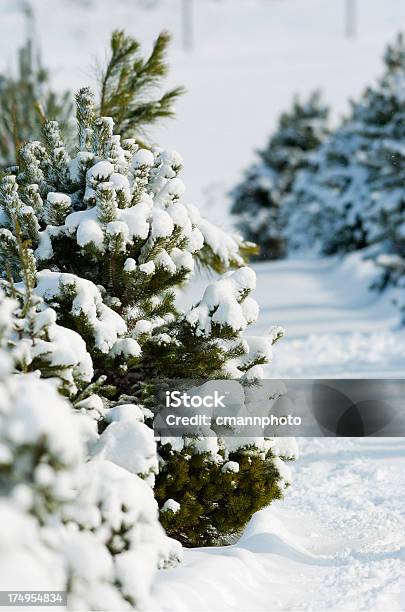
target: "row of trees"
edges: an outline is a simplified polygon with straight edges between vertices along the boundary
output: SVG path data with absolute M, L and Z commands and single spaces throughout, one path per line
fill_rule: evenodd
M 29 89 L 24 71 L 3 89 L 4 101 L 17 110 L 11 118 L 2 117 L 3 135 L 8 137 L 0 186 L 0 267 L 2 278 L 0 317 L 0 536 L 1 583 L 8 589 L 30 588 L 23 578 L 31 568 L 36 588 L 68 590 L 70 609 L 134 609 L 151 607 L 150 588 L 156 569 L 175 565 L 181 558 L 181 545 L 208 545 L 233 539 L 255 511 L 281 496 L 290 479 L 283 460 L 293 458 L 294 446 L 276 446 L 272 438 L 238 438 L 215 435 L 154 440 L 153 423 L 157 410 L 154 387 L 178 379 L 236 378 L 247 391 L 262 375 L 262 370 L 282 332 L 276 328 L 265 339 L 246 336 L 244 331 L 258 317 L 258 307 L 250 295 L 255 286 L 255 276 L 244 260 L 253 247 L 204 220 L 196 208 L 183 202 L 184 185 L 179 177 L 183 163 L 179 153 L 145 145 L 145 126 L 170 113 L 179 89 L 151 99 L 150 85 L 158 85 L 167 68 L 164 55 L 169 38 L 160 35 L 149 58 L 143 59 L 137 42 L 120 31 L 112 35 L 111 56 L 96 97 L 88 87 L 79 91 L 75 98 L 76 120 L 65 116 L 65 104 L 52 104 L 52 118 L 48 116 L 37 72 L 29 70 Z M 206 289 L 199 302 L 182 312 L 176 305 L 175 290 L 188 283 L 198 262 L 223 274 Z M 24 65 L 31 66 L 30 46 L 23 52 Z M 30 113 L 21 111 L 23 101 Z
M 404 147 L 405 131 L 405 45 L 403 36 L 399 35 L 393 44 L 388 46 L 384 56 L 384 72 L 375 85 L 368 87 L 359 100 L 351 103 L 351 113 L 336 130 L 328 131 L 328 111 L 316 92 L 304 104 L 296 100 L 292 109 L 281 117 L 276 131 L 265 150 L 259 152 L 260 161 L 248 170 L 243 181 L 233 192 L 233 213 L 238 216 L 238 226 L 260 245 L 262 258 L 267 259 L 283 257 L 287 252 L 310 247 L 327 254 L 344 253 L 373 245 L 377 261 L 385 269 L 381 284 L 402 282 L 405 252 L 405 151 Z

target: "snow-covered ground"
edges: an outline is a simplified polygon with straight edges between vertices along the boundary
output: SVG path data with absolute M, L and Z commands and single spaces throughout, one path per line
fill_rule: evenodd
M 339 378 L 402 378 L 405 373 L 405 329 L 399 327 L 399 311 L 394 302 L 396 296 L 394 292 L 379 293 L 369 289 L 378 272 L 372 262 L 363 260 L 364 253 L 355 253 L 343 259 L 329 258 L 314 260 L 290 260 L 274 263 L 266 263 L 255 266 L 257 277 L 256 297 L 261 307 L 261 315 L 254 329 L 255 333 L 263 333 L 273 324 L 281 325 L 285 330 L 285 337 L 275 348 L 273 365 L 270 369 L 271 376 L 310 378 L 322 377 Z
M 398 438 L 385 439 L 305 439 L 300 441 L 301 457 L 294 467 L 294 482 L 284 500 L 256 514 L 238 543 L 234 546 L 186 551 L 184 564 L 178 568 L 159 573 L 154 589 L 156 605 L 168 611 L 272 610 L 355 611 L 392 611 L 405 609 L 405 440 Z
M 180 568 L 160 573 L 155 584 L 156 605 L 166 610 L 247 610 L 382 611 L 405 610 L 405 438 L 346 439 L 299 439 L 300 457 L 292 466 L 294 482 L 283 500 L 256 514 L 238 543 L 234 546 L 186 551 L 184 564 Z M 342 260 L 331 258 L 320 260 L 290 260 L 255 265 L 258 285 L 255 295 L 261 306 L 261 316 L 253 332 L 263 334 L 275 323 L 285 327 L 286 335 L 275 348 L 273 365 L 269 369 L 269 375 L 280 377 L 361 377 L 366 378 L 403 377 L 405 372 L 405 330 L 398 327 L 398 309 L 391 303 L 395 296 L 388 293 L 381 295 L 368 289 L 376 274 L 374 264 L 362 261 L 363 254 L 356 253 Z M 184 299 L 196 300 L 206 281 L 200 280 Z

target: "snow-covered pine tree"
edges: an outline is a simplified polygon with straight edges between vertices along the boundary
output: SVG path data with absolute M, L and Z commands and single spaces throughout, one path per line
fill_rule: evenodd
M 105 68 L 99 76 L 99 92 L 96 104 L 96 111 L 98 115 L 111 117 L 114 122 L 114 133 L 122 139 L 134 138 L 142 147 L 147 139 L 149 128 L 162 119 L 174 117 L 174 103 L 185 91 L 182 86 L 171 89 L 156 97 L 156 91 L 161 87 L 163 79 L 168 74 L 167 52 L 170 41 L 170 35 L 164 31 L 157 37 L 150 55 L 146 58 L 142 57 L 139 42 L 121 30 L 117 30 L 112 33 L 110 45 L 111 53 Z M 236 267 L 240 265 L 241 257 L 245 259 L 255 254 L 257 249 L 254 244 L 244 240 L 239 236 L 213 231 L 210 223 L 201 219 L 199 228 L 205 238 L 205 243 L 202 249 L 196 254 L 199 265 L 219 273 L 225 272 L 229 266 Z
M 307 101 L 301 102 L 297 96 L 294 101 L 291 109 L 281 115 L 275 132 L 271 137 L 266 148 L 258 153 L 260 160 L 247 170 L 244 179 L 231 194 L 233 201 L 231 212 L 239 217 L 238 227 L 246 238 L 258 244 L 260 248 L 259 259 L 277 259 L 285 256 L 287 247 L 285 236 L 286 215 L 284 209 L 284 202 L 291 190 L 292 184 L 297 171 L 307 166 L 308 153 L 317 149 L 327 136 L 328 109 L 322 101 L 319 92 L 314 92 Z
M 375 286 L 381 290 L 390 285 L 399 289 L 398 303 L 401 309 L 403 323 L 405 323 L 405 301 L 401 295 L 405 287 L 405 152 L 404 144 L 405 134 L 405 39 L 403 34 L 399 34 L 393 44 L 387 47 L 384 58 L 386 72 L 374 94 L 369 112 L 373 117 L 374 124 L 380 128 L 367 153 L 365 161 L 368 167 L 372 205 L 365 211 L 364 222 L 369 231 L 370 241 L 379 243 L 377 250 L 377 263 L 383 272 Z
M 303 239 L 312 244 L 317 239 L 321 251 L 328 254 L 360 249 L 370 244 L 385 242 L 384 251 L 387 247 L 395 252 L 404 212 L 404 189 L 403 172 L 405 161 L 403 149 L 404 132 L 404 101 L 405 59 L 403 36 L 399 35 L 393 45 L 388 46 L 384 57 L 385 71 L 375 85 L 367 88 L 359 101 L 352 103 L 351 114 L 310 159 L 310 166 L 297 174 L 289 202 L 290 223 L 288 231 L 292 246 L 303 246 Z
M 73 406 L 56 391 L 77 395 L 75 370 L 84 354 L 87 358 L 86 375 L 91 369 L 91 360 L 79 335 L 56 324 L 54 311 L 47 306 L 42 311 L 32 292 L 35 267 L 31 252 L 21 244 L 21 275 L 24 281 L 18 289 L 10 282 L 6 287 L 17 299 L 8 298 L 0 288 L 0 585 L 2 589 L 21 590 L 34 589 L 67 591 L 68 609 L 105 610 L 144 609 L 151 606 L 150 587 L 156 569 L 171 564 L 180 557 L 179 545 L 166 537 L 158 521 L 158 507 L 150 487 L 137 475 L 90 452 L 98 437 L 96 430 L 89 434 L 90 419 L 82 401 Z M 143 456 L 145 445 L 131 449 L 139 464 L 149 458 Z M 151 430 L 149 440 L 156 460 L 156 451 Z M 52 382 L 39 377 L 51 374 Z M 137 427 L 143 428 L 138 415 Z
M 367 205 L 369 195 L 366 182 L 366 170 L 356 161 L 366 143 L 358 130 L 351 122 L 346 122 L 332 134 L 328 140 L 316 151 L 308 157 L 308 163 L 306 168 L 297 173 L 291 193 L 286 202 L 286 211 L 288 222 L 286 233 L 290 250 L 313 250 L 328 254 L 355 250 L 367 246 L 367 237 L 360 211 Z
M 70 496 L 71 480 L 73 471 L 82 457 L 82 449 L 79 436 L 74 426 L 68 403 L 59 398 L 54 385 L 47 384 L 34 373 L 16 374 L 20 369 L 21 353 L 27 354 L 26 340 L 15 340 L 21 324 L 20 309 L 16 301 L 5 296 L 0 288 L 0 337 L 2 398 L 0 412 L 0 447 L 2 451 L 0 466 L 0 494 L 9 498 L 23 501 L 24 509 L 30 512 L 41 524 L 46 523 L 50 514 L 55 514 Z M 55 418 L 49 415 L 54 410 Z M 34 345 L 34 337 L 30 343 Z M 42 402 L 44 407 L 41 412 Z
M 364 162 L 368 171 L 368 184 L 370 192 L 370 206 L 364 210 L 363 216 L 369 243 L 381 243 L 381 249 L 390 255 L 401 258 L 405 255 L 405 95 L 405 35 L 400 34 L 392 45 L 388 45 L 384 56 L 385 72 L 377 87 L 369 92 L 364 112 L 369 133 L 372 139 L 365 155 Z
M 24 283 L 19 263 L 18 240 L 29 240 L 36 262 L 36 284 L 31 291 L 56 311 L 58 323 L 80 333 L 92 358 L 96 377 L 107 373 L 117 389 L 118 410 L 100 424 L 101 435 L 92 451 L 95 458 L 113 462 L 153 483 L 157 460 L 150 442 L 152 412 L 141 407 L 146 401 L 153 407 L 149 389 L 157 379 L 235 377 L 250 384 L 261 375 L 261 365 L 270 359 L 272 345 L 281 335 L 277 330 L 267 338 L 243 338 L 243 331 L 258 315 L 258 306 L 250 296 L 256 282 L 253 271 L 243 266 L 242 243 L 201 218 L 196 208 L 180 202 L 185 188 L 178 176 L 183 161 L 176 152 L 140 149 L 133 140 L 122 140 L 113 133 L 113 119 L 97 116 L 91 92 L 85 88 L 77 94 L 78 143 L 73 158 L 65 147 L 57 122 L 45 122 L 43 142 L 33 141 L 21 148 L 18 168 L 1 180 L 1 229 L 0 258 L 4 270 L 15 284 Z M 287 481 L 272 440 L 259 439 L 232 443 L 232 452 L 219 440 L 214 444 L 177 441 L 160 447 L 161 468 L 155 490 L 166 529 L 187 544 L 214 542 L 227 535 L 237 533 L 255 511 L 280 495 Z M 183 313 L 176 307 L 174 290 L 189 280 L 194 268 L 196 254 L 207 246 L 223 266 L 240 266 L 208 287 L 200 303 Z M 230 476 L 223 467 L 230 459 L 241 468 Z M 168 499 L 181 505 L 177 513 L 166 512 Z M 145 449 L 145 458 L 139 462 L 135 450 Z

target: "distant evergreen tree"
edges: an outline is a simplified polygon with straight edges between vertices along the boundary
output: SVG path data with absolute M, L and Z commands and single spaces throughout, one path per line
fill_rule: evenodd
M 295 180 L 289 205 L 290 219 L 288 232 L 293 246 L 300 246 L 317 241 L 321 251 L 327 254 L 356 250 L 371 244 L 381 244 L 381 249 L 396 252 L 400 249 L 405 206 L 405 184 L 404 180 L 405 162 L 404 143 L 405 133 L 405 53 L 403 36 L 399 35 L 394 44 L 388 47 L 384 57 L 385 71 L 374 87 L 368 87 L 358 102 L 353 102 L 350 115 L 311 158 L 309 167 L 300 172 Z
M 327 130 L 328 109 L 321 100 L 319 92 L 314 92 L 305 103 L 296 98 L 290 111 L 282 114 L 275 133 L 270 139 L 266 149 L 258 152 L 260 161 L 247 170 L 243 182 L 238 185 L 232 193 L 233 201 L 231 212 L 239 217 L 238 226 L 247 239 L 257 243 L 260 248 L 259 259 L 277 259 L 285 256 L 287 247 L 284 229 L 286 221 L 284 211 L 284 203 L 291 190 L 292 184 L 297 171 L 307 166 L 307 158 L 309 153 L 317 149 L 326 138 Z
M 370 193 L 370 206 L 364 210 L 364 223 L 367 229 L 369 243 L 384 242 L 384 250 L 402 257 L 405 253 L 405 54 L 405 39 L 401 33 L 392 45 L 388 45 L 384 58 L 386 69 L 385 73 L 374 90 L 369 90 L 366 95 L 366 102 L 363 101 L 365 121 L 371 141 L 363 161 L 368 171 L 368 185 Z
M 286 204 L 286 211 L 288 220 L 287 233 L 290 250 L 305 250 L 309 248 L 328 254 L 362 248 L 368 244 L 364 225 L 361 214 L 368 202 L 369 194 L 367 187 L 366 169 L 357 162 L 366 145 L 363 137 L 358 132 L 359 126 L 346 121 L 318 150 L 308 157 L 308 166 L 297 173 L 290 196 Z
M 58 119 L 64 132 L 68 132 L 68 119 L 71 115 L 72 109 L 72 101 L 69 93 L 57 94 L 50 88 L 49 73 L 43 66 L 39 52 L 35 48 L 33 40 L 29 37 L 25 44 L 18 52 L 18 75 L 8 74 L 0 75 L 0 165 L 7 166 L 15 164 L 19 148 L 27 141 L 31 139 L 37 139 L 41 137 L 41 126 L 44 115 L 50 119 Z

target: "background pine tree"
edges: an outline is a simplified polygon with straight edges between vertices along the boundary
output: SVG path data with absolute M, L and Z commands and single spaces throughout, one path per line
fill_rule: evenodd
M 367 130 L 373 139 L 367 149 L 364 163 L 368 169 L 370 197 L 370 205 L 364 212 L 364 221 L 368 234 L 368 242 L 373 243 L 381 243 L 384 251 L 395 255 L 404 256 L 405 236 L 405 152 L 403 143 L 405 139 L 405 100 L 404 96 L 405 78 L 405 39 L 401 33 L 392 45 L 388 45 L 384 56 L 385 72 L 377 87 L 367 92 L 365 108 Z
M 310 248 L 326 254 L 334 254 L 338 252 L 347 252 L 365 247 L 367 243 L 367 237 L 360 211 L 367 205 L 368 197 L 366 170 L 357 163 L 357 158 L 361 156 L 366 144 L 363 138 L 350 121 L 342 125 L 322 146 L 309 157 L 307 167 L 297 174 L 286 208 L 288 219 L 287 233 L 289 246 L 292 251 Z
M 247 170 L 243 182 L 238 185 L 232 193 L 233 203 L 231 212 L 239 218 L 238 227 L 246 238 L 258 244 L 260 248 L 259 259 L 277 259 L 285 256 L 287 249 L 285 233 L 286 218 L 284 204 L 292 186 L 297 171 L 308 166 L 308 154 L 318 148 L 327 135 L 328 108 L 322 102 L 319 92 L 314 92 L 305 103 L 296 98 L 291 109 L 280 117 L 276 131 L 270 139 L 266 148 L 258 153 L 260 161 Z
M 352 102 L 351 114 L 311 158 L 310 166 L 298 174 L 293 187 L 289 208 L 290 218 L 288 230 L 293 246 L 302 246 L 303 239 L 310 243 L 318 241 L 319 249 L 326 254 L 356 250 L 372 244 L 379 245 L 379 250 L 396 252 L 400 250 L 404 210 L 404 177 L 405 159 L 403 154 L 404 126 L 404 108 L 405 57 L 403 36 L 399 35 L 393 45 L 389 45 L 384 57 L 385 72 L 375 85 L 367 88 L 358 102 Z
M 72 101 L 69 92 L 58 94 L 51 89 L 48 71 L 44 68 L 39 51 L 36 46 L 33 38 L 28 38 L 24 46 L 19 49 L 17 75 L 7 74 L 0 75 L 0 164 L 4 167 L 15 164 L 17 159 L 18 151 L 25 142 L 31 139 L 37 139 L 41 137 L 41 125 L 44 115 L 50 119 L 56 119 L 60 122 L 62 130 L 68 135 L 69 131 L 68 121 L 72 111 Z

